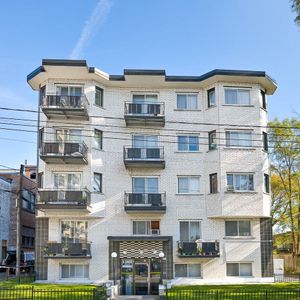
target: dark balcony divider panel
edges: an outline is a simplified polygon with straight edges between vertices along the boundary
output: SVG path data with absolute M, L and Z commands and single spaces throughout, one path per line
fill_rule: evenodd
M 148 114 L 152 114 L 156 115 L 160 114 L 160 104 L 148 104 Z
M 140 159 L 141 157 L 141 149 L 139 148 L 128 148 L 127 151 L 128 151 L 127 153 L 128 159 Z
M 58 154 L 59 152 L 59 144 L 57 143 L 45 143 L 43 146 L 43 154 Z
M 216 250 L 217 246 L 215 242 L 204 242 L 202 248 L 204 253 L 208 253 L 209 255 L 209 253 L 213 254 L 217 254 L 219 252 L 217 248 Z
M 147 150 L 146 148 L 146 153 L 147 159 L 160 159 L 160 149 L 158 148 L 148 148 Z
M 197 253 L 197 244 L 194 242 L 184 242 L 182 246 L 182 249 L 183 253 L 187 254 L 192 255 Z
M 76 153 L 82 154 L 82 152 L 81 145 L 78 143 L 65 143 L 65 148 L 64 150 L 65 154 L 70 155 Z
M 45 254 L 46 257 L 56 257 L 54 256 L 62 257 L 60 256 L 76 257 L 80 256 L 81 257 L 90 257 L 91 255 L 91 249 L 90 244 L 85 242 L 86 243 L 49 243 L 46 245 L 47 251 Z
M 142 104 L 138 103 L 129 103 L 128 106 L 128 113 L 131 114 L 141 114 L 142 112 Z
M 161 194 L 153 193 L 149 193 L 148 196 L 148 203 L 154 206 L 161 206 L 162 204 L 161 198 Z
M 143 201 L 143 194 L 137 193 L 130 193 L 132 194 L 128 194 L 129 200 L 129 204 L 144 204 L 145 201 Z
M 84 104 L 85 96 L 79 96 L 71 95 L 73 96 L 52 95 L 48 95 L 44 98 L 43 102 L 43 106 L 48 107 L 67 108 L 83 108 Z

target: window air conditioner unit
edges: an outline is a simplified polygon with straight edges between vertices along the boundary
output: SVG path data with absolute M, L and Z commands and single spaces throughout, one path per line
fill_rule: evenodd
M 159 235 L 160 233 L 159 229 L 152 229 L 151 231 L 151 235 Z
M 234 190 L 234 186 L 232 185 L 228 185 L 227 187 L 227 191 L 229 191 L 233 192 Z

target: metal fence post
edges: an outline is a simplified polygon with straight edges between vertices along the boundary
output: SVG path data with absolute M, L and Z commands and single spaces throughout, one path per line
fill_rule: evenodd
M 219 298 L 219 294 L 218 290 L 216 290 L 215 295 L 215 300 L 218 300 Z
M 34 286 L 31 286 L 31 299 L 33 300 L 34 298 Z
M 265 294 L 265 300 L 269 299 L 268 298 L 268 291 L 266 289 Z

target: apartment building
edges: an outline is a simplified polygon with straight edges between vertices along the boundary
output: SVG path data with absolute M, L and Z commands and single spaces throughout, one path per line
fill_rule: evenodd
M 62 60 L 44 59 L 41 66 L 28 75 L 28 82 L 32 89 L 39 91 L 39 155 L 38 172 L 39 190 L 37 220 L 36 263 L 37 279 L 52 282 L 104 282 L 111 279 L 122 285 L 122 294 L 156 294 L 160 282 L 168 280 L 173 284 L 192 284 L 230 282 L 269 282 L 273 279 L 268 150 L 266 126 L 267 122 L 267 96 L 275 92 L 277 84 L 263 71 L 215 70 L 200 76 L 169 76 L 162 70 L 124 70 L 123 75 L 109 75 L 94 67 L 88 67 L 85 60 Z

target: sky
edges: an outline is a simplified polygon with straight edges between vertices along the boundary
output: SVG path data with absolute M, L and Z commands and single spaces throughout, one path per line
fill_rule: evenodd
M 37 109 L 38 99 L 37 92 L 32 91 L 26 81 L 26 76 L 40 65 L 43 58 L 86 59 L 89 66 L 94 66 L 110 74 L 122 74 L 124 68 L 157 69 L 165 69 L 168 75 L 200 75 L 214 69 L 230 69 L 263 70 L 278 82 L 278 88 L 275 94 L 269 97 L 269 119 L 297 117 L 300 112 L 299 96 L 300 80 L 300 29 L 293 21 L 295 14 L 290 10 L 290 0 L 253 0 L 249 1 L 233 0 L 111 0 L 51 0 L 46 1 L 34 0 L 0 1 L 0 106 L 25 109 Z M 0 164 L 16 168 L 26 160 L 30 164 L 36 164 L 36 134 L 23 131 L 7 130 L 3 128 L 34 130 L 32 122 L 9 120 L 3 118 L 37 118 L 35 113 L 13 112 L 0 109 Z M 4 124 L 13 122 L 23 124 L 19 126 Z

